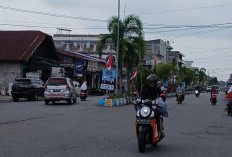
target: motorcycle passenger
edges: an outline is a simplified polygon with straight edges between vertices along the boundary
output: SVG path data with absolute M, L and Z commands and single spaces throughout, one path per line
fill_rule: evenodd
M 85 93 L 86 96 L 88 96 L 87 83 L 85 80 L 81 86 L 81 92 Z
M 182 92 L 182 100 L 184 100 L 185 99 L 184 94 L 185 89 L 182 83 L 179 83 L 179 85 L 177 89 L 176 90 L 177 94 L 176 92 L 176 98 L 178 98 L 178 97 L 177 93 L 180 92 Z
M 158 81 L 157 85 L 158 84 L 157 86 L 161 89 L 162 93 L 162 95 L 161 93 L 163 100 L 164 98 L 164 102 L 166 100 L 165 96 L 166 90 L 167 89 L 163 86 L 161 81 Z

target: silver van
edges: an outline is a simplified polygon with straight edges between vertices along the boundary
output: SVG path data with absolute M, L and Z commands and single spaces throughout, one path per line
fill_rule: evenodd
M 59 101 L 64 100 L 68 102 L 68 104 L 76 103 L 77 99 L 77 93 L 75 89 L 74 85 L 71 79 L 70 78 L 62 77 L 53 77 L 49 78 L 45 85 L 44 100 L 46 105 L 48 105 L 51 101 L 54 105 L 56 101 Z

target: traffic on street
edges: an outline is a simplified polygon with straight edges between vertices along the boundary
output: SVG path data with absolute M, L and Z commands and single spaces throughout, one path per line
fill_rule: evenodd
M 139 152 L 134 125 L 136 113 L 134 109 L 134 105 L 131 104 L 116 108 L 112 108 L 96 107 L 96 101 L 100 97 L 92 96 L 85 101 L 78 100 L 76 104 L 68 105 L 64 102 L 49 105 L 45 105 L 43 101 L 32 101 L 22 100 L 18 102 L 0 103 L 0 146 L 0 156 L 89 156 L 142 156 Z M 202 93 L 198 98 L 193 94 L 187 95 L 184 102 L 180 104 L 177 103 L 174 97 L 167 98 L 166 102 L 169 114 L 168 118 L 164 118 L 165 138 L 155 146 L 148 145 L 146 151 L 146 156 L 162 156 L 166 157 L 173 156 L 183 157 L 208 156 L 219 156 L 230 157 L 232 152 L 231 147 L 232 142 L 231 140 L 232 134 L 231 117 L 228 116 L 225 110 L 226 106 L 224 92 L 220 92 L 218 96 L 218 101 L 215 106 L 210 103 L 210 93 Z

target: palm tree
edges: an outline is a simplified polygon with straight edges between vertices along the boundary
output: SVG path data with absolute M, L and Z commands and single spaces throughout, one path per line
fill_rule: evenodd
M 123 20 L 119 19 L 119 53 L 118 57 L 119 71 L 120 75 L 118 76 L 122 76 L 122 66 L 125 65 L 127 69 L 127 88 L 130 92 L 129 86 L 130 88 L 130 76 L 132 71 L 139 63 L 145 52 L 145 43 L 143 35 L 143 28 L 142 23 L 138 16 L 133 15 L 129 15 Z M 114 44 L 114 47 L 116 47 L 117 41 L 117 35 L 118 17 L 111 17 L 111 18 L 108 22 L 108 29 L 110 33 L 111 34 L 103 35 L 97 45 L 97 50 L 99 54 L 99 56 L 101 56 L 103 47 L 104 47 L 106 43 L 110 41 Z M 119 77 L 120 81 L 120 91 L 122 91 L 122 77 Z
M 206 74 L 206 69 L 205 68 L 201 68 L 199 71 L 199 81 L 203 83 L 205 80 L 207 75 Z
M 195 81 L 198 83 L 203 83 L 205 80 L 207 76 L 206 73 L 206 69 L 204 68 L 200 68 L 200 70 L 198 69 L 196 69 L 194 74 L 195 78 Z

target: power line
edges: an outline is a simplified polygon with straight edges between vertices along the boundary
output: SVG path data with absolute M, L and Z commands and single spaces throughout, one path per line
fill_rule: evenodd
M 139 15 L 155 14 L 168 13 L 180 12 L 187 11 L 197 10 L 202 9 L 206 9 L 220 7 L 228 6 L 232 5 L 232 4 L 221 4 L 223 5 L 218 5 L 210 6 L 200 7 L 192 8 L 184 9 L 170 10 L 162 11 L 150 12 L 138 14 Z
M 189 53 L 185 54 L 187 55 L 192 54 L 196 54 L 209 52 L 220 51 L 231 49 L 232 49 L 232 47 L 226 47 L 228 48 L 224 48 L 212 50 L 205 51 L 201 51 Z
M 26 13 L 41 15 L 46 16 L 58 17 L 59 18 L 76 19 L 86 21 L 97 22 L 101 22 L 105 23 L 109 20 L 104 19 L 92 18 L 76 16 L 65 15 L 63 14 L 52 13 L 37 11 L 30 10 L 17 8 L 10 7 L 4 6 L 0 6 L 0 9 L 4 9 L 5 10 L 21 12 Z M 175 28 L 192 27 L 199 27 L 199 26 L 204 27 L 208 27 L 208 25 L 196 25 L 198 26 L 191 25 L 174 25 L 158 24 L 154 24 L 144 23 L 145 25 L 152 26 L 159 26 L 159 29 L 168 28 Z M 225 4 L 224 5 L 220 5 L 218 6 L 232 5 L 232 4 Z M 232 23 L 224 23 L 224 24 L 221 25 L 227 24 L 232 24 Z M 222 24 L 212 24 L 215 25 L 220 25 Z M 210 6 L 213 7 L 217 7 L 215 6 Z M 158 29 L 156 28 L 151 28 L 154 29 Z
M 11 26 L 18 27 L 22 27 L 37 28 L 56 28 L 58 27 L 46 26 L 33 25 L 29 25 L 15 24 L 8 24 L 4 23 L 6 24 L 0 24 L 0 25 Z M 107 29 L 105 28 L 101 28 L 87 27 L 85 28 L 81 27 L 77 28 L 76 26 L 76 28 L 74 27 L 72 28 L 68 28 L 71 29 L 96 29 L 98 30 L 103 29 Z
M 155 34 L 160 33 L 165 33 L 163 32 L 167 33 L 165 32 L 171 32 L 184 31 L 196 29 L 203 29 L 210 28 L 208 27 L 196 27 L 192 28 L 187 28 L 181 29 L 169 30 L 163 31 L 149 32 L 145 32 L 150 34 L 157 33 Z M 225 28 L 232 27 L 232 25 L 230 26 L 224 26 L 216 27 L 217 28 Z M 212 28 L 213 28 L 215 27 L 209 27 Z M 157 28 L 152 28 L 155 29 Z
M 0 6 L 0 10 L 1 9 L 7 10 L 20 12 L 27 13 L 35 14 L 39 15 L 50 16 L 60 18 L 75 19 L 81 20 L 84 21 L 99 22 L 107 22 L 107 20 L 100 19 L 94 18 L 81 17 L 77 16 L 72 16 L 60 14 L 52 13 L 37 11 L 28 10 L 24 9 L 14 8 L 12 7 Z
M 188 37 L 192 36 L 205 34 L 208 33 L 220 31 L 228 29 L 231 29 L 232 27 L 223 27 L 225 28 L 215 29 L 211 30 L 213 29 L 209 29 L 205 31 L 201 31 L 189 33 L 180 34 L 172 35 L 167 35 L 161 36 L 162 38 L 173 37 L 177 38 Z

